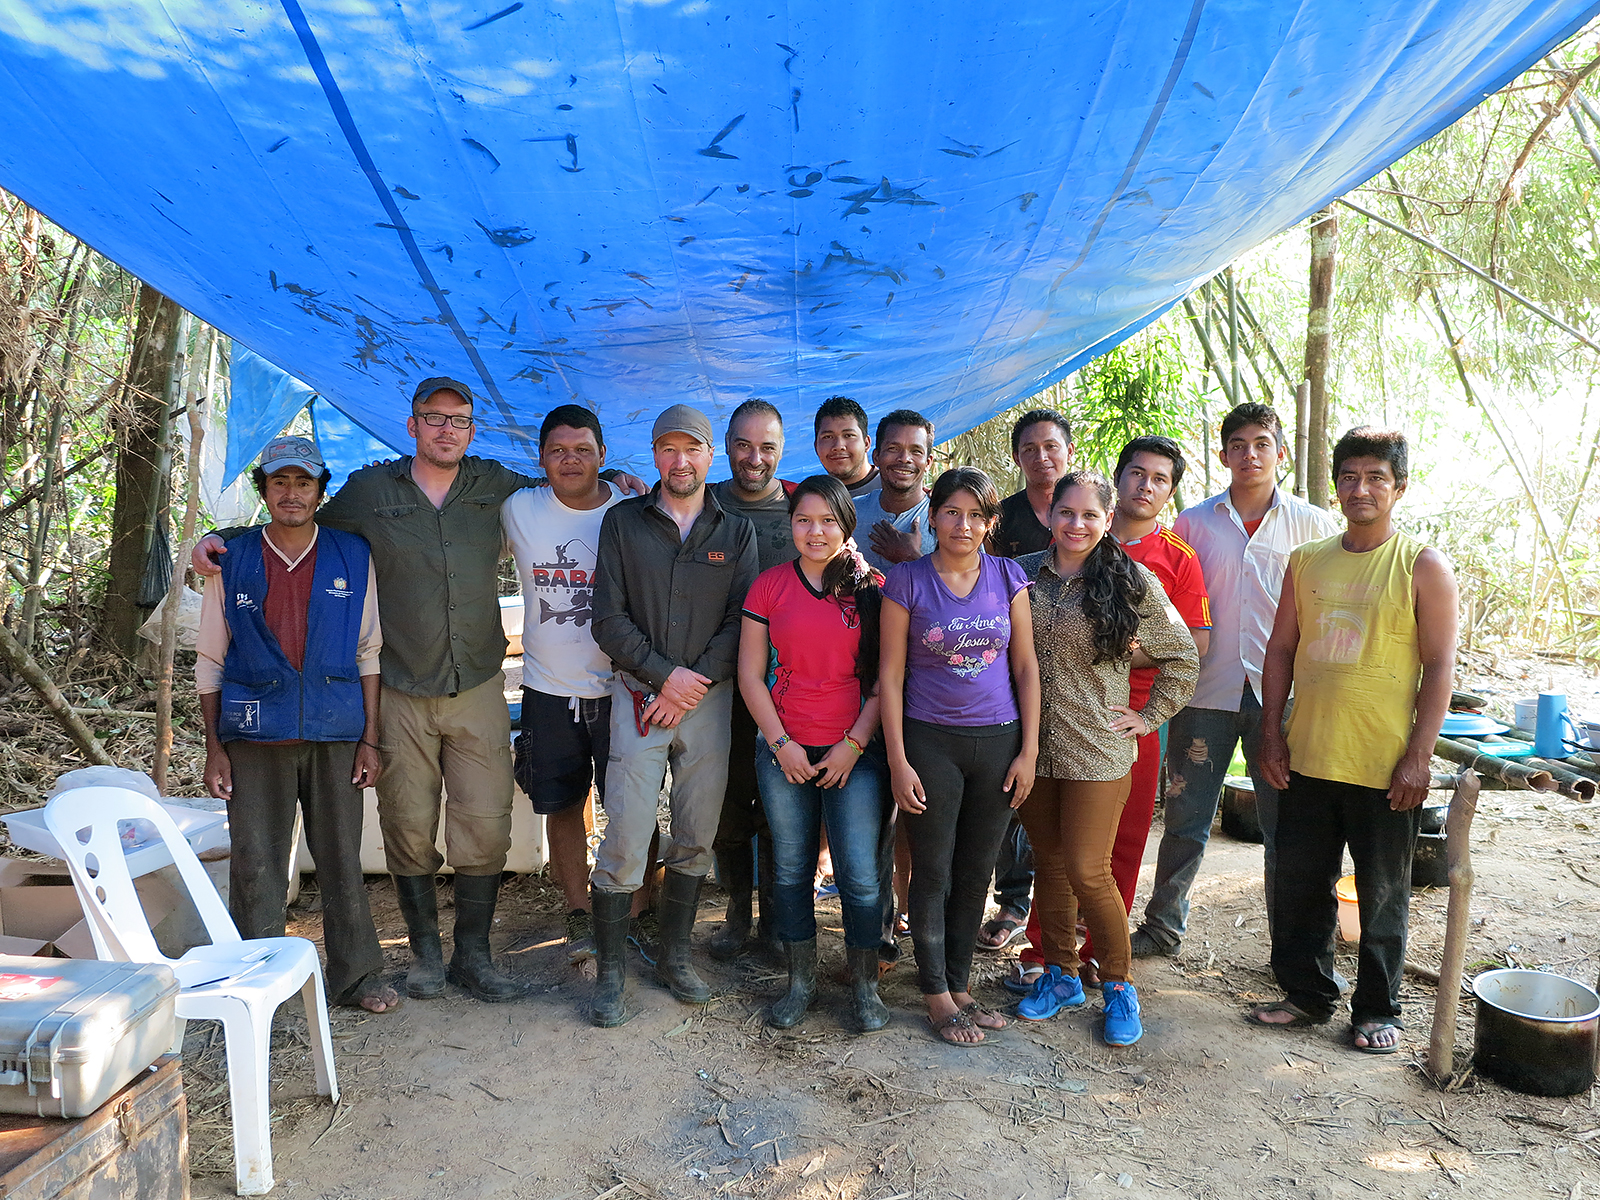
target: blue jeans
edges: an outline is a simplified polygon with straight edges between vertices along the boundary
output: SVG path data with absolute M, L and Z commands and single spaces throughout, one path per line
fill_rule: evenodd
M 1008 910 L 1025 918 L 1029 915 L 1034 881 L 1034 857 L 1027 833 L 1020 819 L 1013 814 L 996 860 L 994 878 L 994 900 L 1002 910 Z
M 1217 810 L 1224 780 L 1236 746 L 1241 742 L 1248 771 L 1255 788 L 1256 808 L 1264 838 L 1266 907 L 1270 927 L 1273 910 L 1278 794 L 1260 773 L 1261 715 L 1260 703 L 1247 682 L 1238 712 L 1188 707 L 1170 720 L 1167 741 L 1168 782 L 1165 799 L 1165 830 L 1159 846 L 1152 896 L 1147 904 L 1142 928 L 1148 935 L 1165 946 L 1177 946 L 1186 931 L 1192 885 L 1200 867 Z
M 755 767 L 773 846 L 776 867 L 773 897 L 776 914 L 774 932 L 781 942 L 800 942 L 815 939 L 814 882 L 822 826 L 826 825 L 836 882 L 838 886 L 847 948 L 877 948 L 881 935 L 878 856 L 880 826 L 887 794 L 882 771 L 872 755 L 861 755 L 843 787 L 823 788 L 813 783 L 791 784 L 764 740 L 757 736 Z

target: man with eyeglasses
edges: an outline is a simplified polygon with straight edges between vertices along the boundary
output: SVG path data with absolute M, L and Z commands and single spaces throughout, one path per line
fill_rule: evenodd
M 318 524 L 359 534 L 370 542 L 386 639 L 381 656 L 382 712 L 379 741 L 383 770 L 377 786 L 381 833 L 413 954 L 405 985 L 412 998 L 442 995 L 447 978 L 483 1001 L 504 1001 L 523 994 L 521 985 L 494 966 L 489 945 L 500 880 L 509 851 L 513 784 L 510 726 L 500 669 L 507 647 L 499 617 L 497 577 L 502 550 L 501 503 L 517 490 L 544 482 L 491 460 L 465 454 L 475 434 L 472 391 L 465 383 L 434 376 L 416 385 L 407 426 L 417 452 L 358 470 L 318 512 Z M 442 808 L 448 859 L 454 871 L 454 953 L 447 971 L 441 950 L 435 876 L 445 863 L 435 844 Z M 211 554 L 226 551 L 215 533 L 197 545 L 192 565 L 204 574 L 217 572 Z

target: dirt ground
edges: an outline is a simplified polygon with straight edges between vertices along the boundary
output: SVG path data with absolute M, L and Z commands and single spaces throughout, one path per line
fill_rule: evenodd
M 1091 1010 L 1009 1030 L 972 1050 L 939 1045 L 926 1032 L 909 962 L 884 979 L 894 1019 L 886 1032 L 862 1038 L 843 1031 L 845 989 L 831 981 L 805 1023 L 786 1034 L 764 1028 L 761 1016 L 782 980 L 774 965 L 750 958 L 726 967 L 696 955 L 719 997 L 703 1010 L 679 1006 L 632 957 L 628 994 L 637 1014 L 620 1030 L 594 1030 L 586 1018 L 588 987 L 564 961 L 560 895 L 541 878 L 517 877 L 506 886 L 494 945 L 503 962 L 531 986 L 527 999 L 495 1007 L 451 993 L 380 1017 L 334 1010 L 342 1101 L 336 1108 L 314 1098 L 303 1018 L 285 1006 L 273 1044 L 276 1196 L 368 1200 L 421 1196 L 593 1200 L 728 1196 L 780 1200 L 1058 1200 L 1070 1196 L 1252 1198 L 1600 1197 L 1600 1089 L 1569 1099 L 1530 1098 L 1476 1078 L 1443 1093 L 1420 1072 L 1435 996 L 1431 985 L 1406 977 L 1407 1037 L 1400 1055 L 1373 1058 L 1349 1050 L 1345 1025 L 1271 1033 L 1239 1020 L 1248 1002 L 1277 996 L 1268 968 L 1259 847 L 1216 833 L 1196 888 L 1190 935 L 1180 957 L 1136 963 L 1147 1035 L 1131 1049 L 1102 1046 Z M 1472 840 L 1477 871 L 1468 973 L 1507 964 L 1544 967 L 1593 983 L 1600 965 L 1600 807 L 1545 793 L 1484 791 Z M 232 1195 L 232 1155 L 220 1034 L 196 1024 L 184 1047 L 195 1196 Z M 1552 686 L 1567 692 L 1575 712 L 1600 718 L 1600 682 L 1588 668 L 1495 650 L 1464 653 L 1460 681 L 1509 718 L 1512 699 Z M 38 804 L 55 775 L 77 757 L 25 694 L 0 703 L 0 767 L 11 806 Z M 1413 899 L 1411 961 L 1438 964 L 1446 894 L 1425 890 Z M 379 929 L 396 974 L 407 956 L 389 882 L 370 881 Z M 126 765 L 148 765 L 149 723 L 114 721 L 105 746 Z M 197 738 L 186 721 L 174 766 L 173 795 L 198 788 Z M 1010 957 L 979 954 L 976 994 L 997 1006 L 1012 998 L 997 985 Z M 832 981 L 843 956 L 836 904 L 822 904 L 824 974 Z M 314 885 L 292 914 L 294 931 L 318 937 Z M 696 938 L 702 943 L 720 916 L 721 893 L 709 888 Z M 1471 1061 L 1472 1002 L 1462 1003 L 1457 1063 Z M 1158 831 L 1153 832 L 1141 883 L 1147 892 Z
M 793 1200 L 910 1200 L 931 1197 L 1055 1200 L 1073 1195 L 1303 1198 L 1600 1196 L 1600 1091 L 1564 1100 L 1523 1096 L 1476 1078 L 1445 1094 L 1421 1074 L 1434 989 L 1408 976 L 1405 1050 L 1388 1059 L 1353 1053 L 1341 1022 L 1307 1032 L 1266 1033 L 1240 1022 L 1247 1002 L 1272 997 L 1261 883 L 1261 849 L 1216 833 L 1195 892 L 1190 935 L 1180 956 L 1138 964 L 1147 1035 L 1134 1048 L 1110 1049 L 1099 1043 L 1091 1010 L 1009 1030 L 972 1050 L 944 1046 L 926 1033 L 909 964 L 884 979 L 892 1026 L 867 1038 L 842 1031 L 844 988 L 832 983 L 804 1024 L 786 1034 L 764 1028 L 760 1015 L 781 981 L 773 966 L 751 959 L 727 968 L 699 958 L 719 997 L 702 1010 L 679 1005 L 631 959 L 629 989 L 637 1015 L 620 1030 L 595 1030 L 586 1019 L 587 987 L 563 961 L 559 895 L 538 878 L 508 884 L 495 944 L 506 964 L 532 987 L 528 999 L 496 1007 L 452 994 L 380 1017 L 337 1010 L 334 1021 L 343 1098 L 337 1109 L 313 1099 L 302 1021 L 284 1018 L 274 1054 L 277 1194 L 362 1200 L 426 1195 L 584 1200 L 732 1195 Z M 1473 838 L 1477 878 L 1468 966 L 1543 965 L 1589 982 L 1600 965 L 1600 807 L 1529 792 L 1484 792 Z M 202 1026 L 186 1046 L 196 1196 L 231 1194 L 231 1163 L 219 1046 Z M 1425 890 L 1413 900 L 1411 960 L 1438 963 L 1446 893 Z M 405 959 L 403 932 L 387 881 L 370 885 L 382 935 L 396 969 Z M 1007 956 L 980 955 L 978 995 L 998 1005 Z M 824 970 L 833 977 L 843 956 L 835 901 L 824 905 Z M 1462 1003 L 1458 1063 L 1471 1057 L 1472 1004 Z M 702 906 L 701 941 L 719 916 L 717 893 Z M 299 931 L 315 936 L 317 918 L 296 909 Z M 1148 889 L 1155 836 L 1141 883 Z

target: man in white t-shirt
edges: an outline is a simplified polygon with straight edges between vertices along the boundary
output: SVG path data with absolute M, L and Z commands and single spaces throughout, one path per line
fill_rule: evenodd
M 932 460 L 935 426 L 917 411 L 906 409 L 891 411 L 879 421 L 876 441 L 872 448 L 872 462 L 878 473 L 879 489 L 856 496 L 857 531 L 855 536 L 860 551 L 873 568 L 886 575 L 893 565 L 914 560 L 933 552 L 937 545 L 929 515 L 929 500 L 923 484 Z
M 597 415 L 580 405 L 561 405 L 546 415 L 540 430 L 541 463 L 550 486 L 520 490 L 503 502 L 501 524 L 519 573 L 524 604 L 522 729 L 514 744 L 514 773 L 519 786 L 545 821 L 550 870 L 565 894 L 568 960 L 581 968 L 595 955 L 588 883 L 587 836 L 591 783 L 603 795 L 610 748 L 610 658 L 594 642 L 591 617 L 593 577 L 604 513 L 625 497 L 598 477 L 606 457 L 603 435 Z

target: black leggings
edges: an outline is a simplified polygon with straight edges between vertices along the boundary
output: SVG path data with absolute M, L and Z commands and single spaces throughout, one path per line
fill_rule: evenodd
M 906 757 L 922 783 L 927 806 L 921 814 L 902 813 L 912 855 L 909 914 L 920 988 L 924 995 L 966 991 L 995 859 L 1011 817 L 1010 795 L 1002 790 L 1009 766 L 1021 749 L 1021 723 L 967 727 L 934 725 L 907 718 L 903 724 Z

